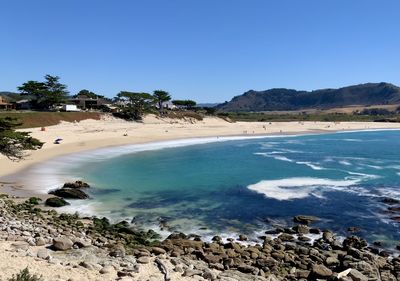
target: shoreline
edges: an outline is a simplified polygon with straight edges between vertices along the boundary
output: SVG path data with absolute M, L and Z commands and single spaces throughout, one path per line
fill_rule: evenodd
M 29 131 L 33 137 L 37 138 L 45 143 L 42 149 L 28 152 L 27 158 L 19 162 L 13 162 L 0 155 L 0 181 L 11 176 L 18 174 L 35 165 L 56 158 L 72 154 L 85 153 L 96 150 L 133 145 L 142 145 L 153 143 L 208 138 L 220 138 L 282 137 L 296 135 L 318 134 L 375 130 L 400 130 L 400 123 L 352 122 L 240 122 L 230 123 L 222 119 L 207 117 L 202 121 L 166 119 L 161 119 L 151 115 L 146 117 L 142 123 L 130 122 L 108 117 L 102 120 L 85 120 L 78 123 L 61 122 L 61 124 L 49 127 L 43 132 L 38 128 L 24 129 L 20 131 Z M 60 137 L 64 139 L 61 144 L 52 144 L 53 140 Z
M 20 207 L 16 206 L 8 209 L 3 224 L 11 226 L 17 221 L 22 227 L 0 232 L 0 254 L 4 261 L 19 259 L 23 261 L 20 265 L 4 262 L 8 267 L 5 273 L 7 277 L 26 266 L 34 273 L 40 274 L 40 268 L 44 268 L 45 280 L 53 280 L 55 272 L 64 277 L 80 277 L 84 276 L 90 280 L 121 277 L 146 277 L 156 276 L 157 280 L 162 280 L 165 276 L 158 262 L 164 265 L 172 280 L 180 281 L 191 280 L 198 276 L 199 280 L 214 280 L 217 276 L 222 280 L 254 280 L 265 281 L 295 279 L 335 278 L 340 274 L 373 278 L 377 276 L 400 277 L 400 270 L 388 270 L 386 266 L 397 267 L 398 252 L 374 246 L 355 236 L 341 237 L 330 231 L 321 229 L 303 222 L 298 222 L 261 232 L 256 241 L 236 233 L 228 237 L 216 236 L 209 241 L 203 237 L 197 237 L 180 233 L 173 233 L 155 244 L 131 244 L 130 231 L 136 235 L 140 231 L 127 222 L 111 232 L 93 228 L 96 224 L 94 218 L 82 218 L 72 219 L 74 215 L 62 215 L 66 211 L 45 207 L 40 213 L 44 215 L 43 222 L 38 223 L 34 205 L 28 208 L 20 214 Z M 43 151 L 36 151 L 40 156 L 28 166 L 21 165 L 13 175 L 17 176 L 36 165 L 49 165 L 49 161 L 81 153 L 88 154 L 101 150 L 117 149 L 122 146 L 143 146 L 168 142 L 183 142 L 187 140 L 224 139 L 270 138 L 315 134 L 386 130 L 400 130 L 400 126 L 378 126 L 378 128 L 353 128 L 349 130 L 342 129 L 338 130 L 310 129 L 295 131 L 301 125 L 295 122 L 285 125 L 293 127 L 284 133 L 253 134 L 208 136 L 167 136 L 172 138 L 143 141 L 144 136 L 134 143 L 119 144 L 111 143 L 115 138 L 85 140 L 86 145 L 80 145 L 77 141 L 56 146 L 51 144 Z M 64 252 L 53 250 L 57 239 L 67 239 L 73 247 Z M 20 186 L 20 195 L 28 195 L 26 187 Z M 33 230 L 39 227 L 44 229 L 38 237 Z M 68 149 L 53 151 L 54 155 L 46 152 L 67 146 Z M 0 193 L 5 192 L 5 186 L 0 181 Z M 326 127 L 331 122 L 312 124 Z M 250 125 L 262 126 L 266 122 L 258 122 Z M 21 204 L 24 199 L 18 198 L 12 200 Z M 129 138 L 118 137 L 123 141 L 133 141 Z M 53 225 L 53 220 L 58 217 L 58 224 Z M 64 216 L 68 217 L 68 223 L 64 223 Z M 202 133 L 216 133 L 211 130 Z M 69 152 L 73 147 L 77 152 Z M 41 244 L 43 237 L 46 245 Z M 375 267 L 371 272 L 368 267 Z M 26 215 L 31 217 L 27 222 Z M 381 262 L 377 266 L 375 260 Z M 95 141 L 100 141 L 97 147 Z M 156 139 L 164 136 L 157 135 Z M 86 256 L 92 257 L 89 261 Z M 81 219 L 85 224 L 80 224 Z M 57 231 L 57 227 L 63 231 Z

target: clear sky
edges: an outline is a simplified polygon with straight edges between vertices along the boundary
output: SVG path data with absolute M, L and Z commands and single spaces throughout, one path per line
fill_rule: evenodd
M 250 89 L 261 90 L 277 87 L 282 87 L 306 90 L 344 86 L 357 83 L 382 81 L 400 84 L 400 0 L 184 0 L 0 0 L 0 90 L 15 91 L 17 86 L 28 80 L 41 80 L 45 74 L 59 75 L 72 94 L 84 88 L 112 97 L 122 90 L 151 92 L 156 89 L 168 90 L 176 99 L 189 98 L 202 102 L 223 102 Z

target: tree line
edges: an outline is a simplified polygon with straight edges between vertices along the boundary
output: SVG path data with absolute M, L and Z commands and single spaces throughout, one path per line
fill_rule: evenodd
M 171 101 L 173 105 L 182 108 L 192 109 L 196 106 L 196 102 L 192 100 L 172 100 L 171 96 L 167 91 L 161 90 L 155 90 L 152 94 L 148 93 L 140 92 L 120 91 L 112 100 L 112 102 L 121 108 L 121 114 L 124 115 L 130 119 L 140 119 L 143 113 L 151 109 L 157 108 L 160 114 L 163 114 L 164 110 L 164 103 Z M 33 108 L 40 110 L 48 110 L 57 105 L 63 104 L 70 98 L 69 93 L 65 84 L 60 83 L 60 76 L 44 75 L 44 81 L 37 81 L 29 80 L 17 88 L 21 95 L 29 97 Z M 95 99 L 104 97 L 86 89 L 83 89 L 73 96 L 71 97 L 76 98 L 83 95 L 89 98 Z
M 29 80 L 17 88 L 21 95 L 29 98 L 33 108 L 39 110 L 48 110 L 55 106 L 66 102 L 70 98 L 69 93 L 65 84 L 60 83 L 60 76 L 44 75 L 44 81 L 39 81 Z M 164 112 L 164 103 L 171 100 L 171 96 L 167 91 L 159 90 L 155 90 L 152 94 L 139 92 L 120 91 L 113 100 L 114 104 L 119 104 L 121 110 L 115 114 L 125 119 L 134 120 L 138 120 L 142 118 L 143 114 L 156 108 L 162 116 Z M 14 161 L 18 161 L 24 158 L 24 151 L 40 149 L 44 144 L 36 139 L 31 137 L 29 133 L 14 130 L 21 124 L 15 119 L 7 117 L 5 118 L 0 118 L 0 153 Z M 196 102 L 191 100 L 172 100 L 174 106 L 183 107 L 190 109 L 196 106 Z M 105 97 L 85 89 L 80 91 L 72 97 L 76 98 L 83 95 L 92 99 L 103 98 Z

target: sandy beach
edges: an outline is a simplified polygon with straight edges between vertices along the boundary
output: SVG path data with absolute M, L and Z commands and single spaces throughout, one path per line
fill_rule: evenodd
M 204 137 L 238 136 L 273 135 L 282 135 L 316 133 L 324 133 L 340 131 L 378 129 L 400 129 L 400 123 L 350 122 L 237 122 L 231 123 L 219 118 L 207 117 L 201 121 L 190 119 L 183 120 L 175 119 L 159 118 L 153 115 L 147 115 L 142 122 L 130 122 L 106 116 L 101 120 L 85 120 L 78 123 L 63 122 L 54 126 L 46 127 L 44 132 L 39 128 L 24 129 L 23 131 L 30 131 L 31 135 L 45 143 L 42 149 L 35 151 L 30 151 L 25 160 L 18 162 L 14 162 L 0 155 L 0 177 L 18 172 L 36 163 L 48 160 L 55 157 L 104 147 L 143 143 L 158 141 Z M 61 144 L 54 144 L 54 140 L 58 138 L 62 139 Z

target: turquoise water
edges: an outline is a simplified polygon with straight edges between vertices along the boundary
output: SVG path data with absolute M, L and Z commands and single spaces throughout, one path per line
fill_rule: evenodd
M 389 218 L 394 215 L 385 212 L 387 206 L 381 202 L 384 197 L 400 198 L 400 131 L 372 131 L 329 134 L 224 141 L 152 150 L 116 153 L 115 157 L 101 158 L 101 153 L 82 159 L 67 169 L 67 173 L 90 182 L 93 187 L 90 191 L 91 200 L 84 203 L 93 213 L 110 217 L 116 220 L 125 219 L 141 226 L 160 226 L 167 231 L 195 232 L 203 235 L 244 233 L 255 236 L 275 224 L 291 225 L 293 216 L 301 214 L 314 215 L 322 219 L 315 226 L 331 229 L 343 235 L 348 234 L 347 227 L 361 227 L 360 235 L 366 237 L 369 241 L 384 240 L 387 245 L 392 245 L 400 240 L 400 225 Z

